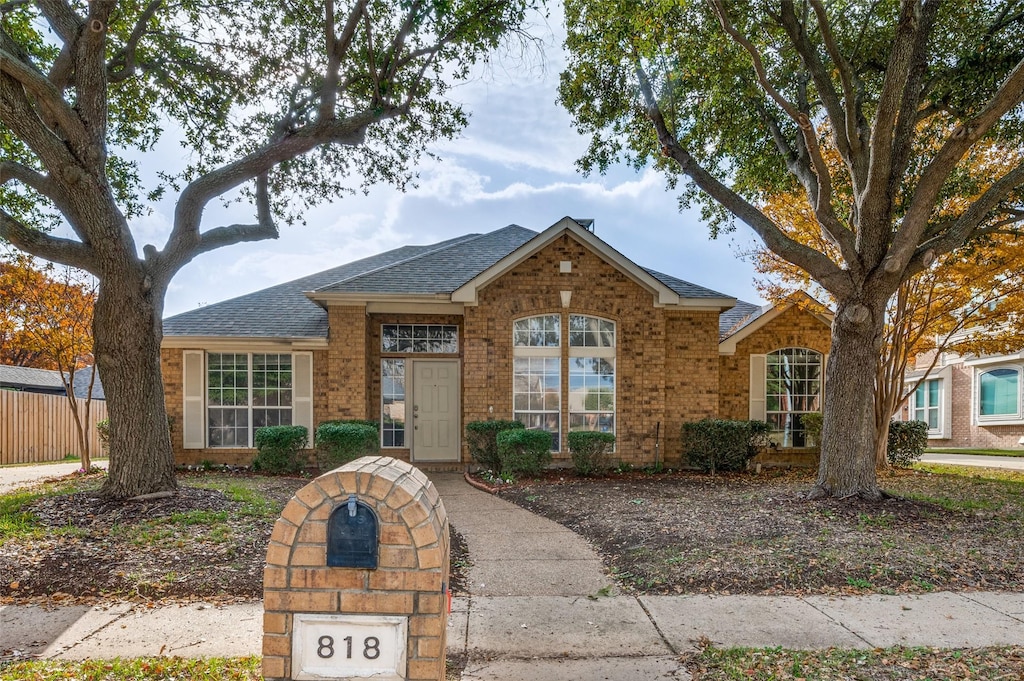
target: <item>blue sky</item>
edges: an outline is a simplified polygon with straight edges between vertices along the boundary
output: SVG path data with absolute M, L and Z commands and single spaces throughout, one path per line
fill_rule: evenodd
M 616 167 L 605 176 L 582 176 L 573 165 L 586 147 L 586 140 L 573 131 L 568 114 L 556 103 L 557 78 L 563 64 L 560 17 L 552 16 L 550 25 L 537 21 L 533 31 L 545 44 L 545 54 L 525 66 L 518 60 L 498 58 L 486 72 L 453 90 L 449 97 L 465 105 L 472 117 L 461 136 L 436 148 L 441 160 L 420 166 L 418 187 L 403 193 L 387 186 L 376 187 L 367 195 L 347 196 L 309 212 L 306 226 L 282 227 L 279 240 L 235 245 L 199 256 L 175 277 L 167 294 L 166 317 L 407 244 L 426 244 L 469 233 L 490 231 L 514 223 L 540 232 L 564 216 L 595 219 L 596 235 L 635 262 L 741 299 L 758 302 L 752 266 L 737 256 L 755 245 L 753 233 L 741 223 L 735 232 L 712 241 L 697 212 L 679 213 L 675 193 L 666 190 L 663 178 L 655 172 Z M 132 225 L 138 244 L 153 243 L 163 246 L 174 205 L 169 201 Z M 247 206 L 210 209 L 204 227 L 252 219 Z M 180 155 L 169 141 L 163 146 L 168 160 Z

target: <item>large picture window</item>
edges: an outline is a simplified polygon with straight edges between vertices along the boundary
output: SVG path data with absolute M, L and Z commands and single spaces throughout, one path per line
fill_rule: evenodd
M 982 372 L 979 376 L 979 415 L 981 419 L 1017 419 L 1020 415 L 1020 370 L 1016 368 L 1003 367 Z
M 816 351 L 800 348 L 785 348 L 768 354 L 766 358 L 766 415 L 768 423 L 772 426 L 772 439 L 783 447 L 805 447 L 809 445 L 801 419 L 802 414 L 821 411 L 822 355 Z
M 292 424 L 293 393 L 292 374 L 292 358 L 291 354 L 239 353 L 209 353 L 207 357 L 207 430 L 208 446 L 247 448 L 253 447 L 253 432 L 260 427 Z

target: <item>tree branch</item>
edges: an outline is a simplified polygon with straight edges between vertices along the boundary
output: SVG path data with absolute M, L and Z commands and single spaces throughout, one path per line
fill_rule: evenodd
M 64 263 L 96 274 L 98 270 L 92 249 L 80 242 L 51 236 L 37 230 L 28 227 L 0 208 L 0 237 L 7 240 L 19 249 L 43 259 Z
M 854 236 L 836 216 L 832 204 L 833 188 L 831 174 L 821 153 L 816 131 L 807 114 L 799 110 L 771 85 L 758 50 L 729 20 L 721 0 L 712 0 L 713 7 L 721 25 L 731 38 L 745 49 L 751 57 L 758 82 L 769 97 L 777 103 L 798 126 L 813 166 L 817 186 L 816 190 L 808 190 L 808 195 L 813 197 L 812 206 L 819 224 L 829 239 L 839 247 L 845 261 L 856 267 L 859 263 Z
M 639 63 L 635 68 L 648 116 L 654 126 L 664 155 L 674 160 L 682 172 L 692 179 L 697 186 L 711 196 L 754 230 L 769 249 L 784 259 L 802 268 L 811 275 L 826 289 L 838 297 L 853 294 L 853 285 L 848 272 L 844 271 L 822 253 L 790 238 L 775 225 L 769 218 L 706 170 L 682 147 L 669 129 L 655 98 L 648 76 Z
M 154 16 L 163 3 L 163 0 L 151 0 L 139 17 L 125 45 L 110 61 L 107 68 L 107 77 L 111 83 L 121 82 L 133 76 L 136 72 L 137 67 L 136 54 L 139 42 L 146 33 L 148 23 Z
M 901 225 L 893 240 L 888 259 L 893 261 L 892 270 L 903 270 L 899 265 L 910 260 L 917 249 L 940 191 L 946 180 L 965 153 L 994 126 L 1006 112 L 1024 101 L 1024 60 L 1018 62 L 982 111 L 969 121 L 962 124 L 949 136 L 933 159 L 925 166 Z M 1001 193 L 999 198 L 984 210 L 971 227 L 960 227 L 961 242 L 980 221 L 982 216 L 1007 194 L 1008 190 Z M 1018 167 L 991 187 L 978 201 L 982 201 L 999 184 L 1022 169 Z M 939 253 L 947 252 L 959 245 L 954 239 L 944 241 Z M 965 214 L 972 212 L 977 202 Z

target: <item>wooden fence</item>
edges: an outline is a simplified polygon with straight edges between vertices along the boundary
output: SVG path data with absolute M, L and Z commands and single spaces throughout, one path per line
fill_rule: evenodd
M 32 463 L 61 460 L 68 454 L 81 456 L 75 421 L 68 400 L 64 396 L 0 390 L 0 465 L 23 463 Z M 107 407 L 103 400 L 92 400 L 89 419 L 90 451 L 93 457 L 101 455 L 101 446 L 95 427 L 96 422 L 107 418 Z M 80 411 L 84 412 L 84 400 L 79 405 Z

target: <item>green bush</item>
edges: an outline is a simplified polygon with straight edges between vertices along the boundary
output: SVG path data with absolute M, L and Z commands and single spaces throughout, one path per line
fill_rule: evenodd
M 467 443 L 473 460 L 485 469 L 500 472 L 501 466 L 496 438 L 500 432 L 512 429 L 521 429 L 525 428 L 524 423 L 517 421 L 491 420 L 489 421 L 474 421 L 466 424 Z
M 615 434 L 595 431 L 573 431 L 568 433 L 567 438 L 575 471 L 583 477 L 607 470 L 610 466 L 609 456 L 614 448 L 615 440 Z
M 259 427 L 255 432 L 254 443 L 258 451 L 252 465 L 254 470 L 272 474 L 297 473 L 306 465 L 307 456 L 303 451 L 308 442 L 308 432 L 305 426 L 282 426 Z
M 804 413 L 800 417 L 801 424 L 805 432 L 808 443 L 813 442 L 813 445 L 809 444 L 808 446 L 820 447 L 823 416 L 821 412 Z
M 728 471 L 739 471 L 745 468 L 749 459 L 756 455 L 759 449 L 767 445 L 770 432 L 770 425 L 763 421 L 726 420 L 706 418 L 696 422 L 685 423 L 682 427 L 684 454 L 689 464 L 705 472 Z
M 322 422 L 320 425 L 331 424 L 357 424 L 371 427 L 379 433 L 380 429 L 379 421 L 366 419 L 341 419 L 339 420 L 334 420 Z
M 537 476 L 551 461 L 552 434 L 543 430 L 529 430 L 514 428 L 498 432 L 496 439 L 500 468 L 499 473 L 510 473 L 517 476 L 522 475 Z
M 110 424 L 109 419 L 104 419 L 96 422 L 95 426 L 100 443 L 102 452 L 109 457 L 110 439 Z
M 890 464 L 896 467 L 907 468 L 920 459 L 927 445 L 928 435 L 928 424 L 922 421 L 890 421 L 889 428 L 887 450 L 887 457 Z
M 317 466 L 322 471 L 327 471 L 363 456 L 378 454 L 380 449 L 379 433 L 375 422 L 369 421 L 354 420 L 350 421 L 333 421 L 321 423 L 315 432 L 315 453 Z

